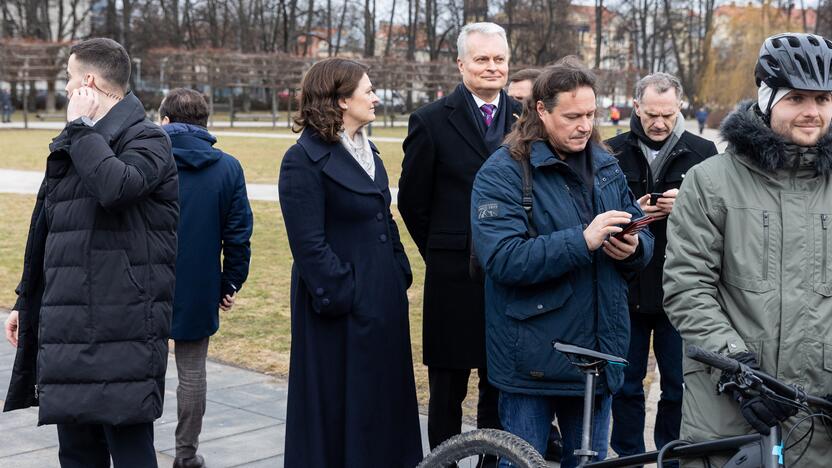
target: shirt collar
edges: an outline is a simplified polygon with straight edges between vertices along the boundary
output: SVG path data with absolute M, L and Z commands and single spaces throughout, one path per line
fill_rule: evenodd
M 489 102 L 487 102 L 479 98 L 476 94 L 472 93 L 471 94 L 476 104 L 477 108 L 481 109 L 481 107 L 485 104 L 493 104 L 495 107 L 495 109 L 499 108 L 500 94 L 502 93 L 498 93 L 493 101 Z

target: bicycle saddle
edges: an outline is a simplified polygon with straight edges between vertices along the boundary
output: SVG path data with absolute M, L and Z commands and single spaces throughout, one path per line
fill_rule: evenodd
M 610 364 L 621 365 L 628 365 L 628 361 L 623 358 L 589 349 L 573 345 L 560 342 L 553 342 L 554 349 L 566 355 L 571 360 L 587 363 L 600 360 L 605 361 Z

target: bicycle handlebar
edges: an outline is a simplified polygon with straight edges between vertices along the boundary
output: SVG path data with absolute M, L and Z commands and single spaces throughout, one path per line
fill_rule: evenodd
M 804 401 L 811 405 L 828 411 L 832 411 L 832 404 L 829 400 L 811 395 L 804 392 L 796 386 L 787 384 L 766 373 L 759 370 L 746 368 L 762 381 L 765 387 L 782 397 L 793 400 Z M 694 345 L 689 345 L 686 353 L 688 357 L 702 363 L 728 373 L 737 373 L 744 367 L 737 361 L 729 357 L 708 351 Z
M 732 358 L 711 352 L 694 345 L 690 345 L 687 349 L 687 356 L 690 358 L 725 372 L 734 373 L 740 370 L 740 363 Z

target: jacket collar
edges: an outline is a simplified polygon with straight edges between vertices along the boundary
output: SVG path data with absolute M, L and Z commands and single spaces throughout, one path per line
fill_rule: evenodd
M 315 130 L 310 128 L 305 128 L 297 142 L 302 146 L 310 160 L 317 163 L 329 154 L 331 156 L 324 162 L 321 170 L 334 181 L 354 192 L 368 194 L 377 194 L 388 186 L 388 180 L 376 146 L 370 141 L 370 145 L 375 159 L 375 178 L 371 179 L 341 143 L 329 143 L 323 140 Z
M 786 150 L 789 143 L 770 128 L 757 113 L 755 103 L 751 101 L 743 101 L 723 122 L 720 129 L 722 137 L 729 143 L 730 149 L 729 153 L 742 155 L 755 167 L 769 173 L 785 168 L 789 157 Z M 817 145 L 818 154 L 815 165 L 817 173 L 824 175 L 832 173 L 832 131 L 821 138 Z
M 465 93 L 469 92 L 461 82 L 454 91 L 449 95 L 445 101 L 445 107 L 449 109 L 448 120 L 452 127 L 454 127 L 470 147 L 480 155 L 482 159 L 487 159 L 490 155 L 482 138 L 477 123 L 473 121 L 468 106 Z M 519 111 L 516 101 L 509 98 L 505 91 L 501 91 L 500 100 L 502 111 L 506 112 L 504 134 L 509 133 Z
M 100 120 L 94 126 L 95 130 L 103 136 L 107 142 L 111 145 L 120 137 L 125 130 L 146 119 L 146 113 L 142 104 L 139 100 L 132 92 L 128 92 L 121 101 L 120 101 Z
M 530 161 L 532 167 L 537 168 L 558 164 L 567 164 L 553 153 L 547 143 L 543 139 L 532 143 Z M 601 169 L 617 163 L 617 159 L 611 155 L 597 144 L 591 142 L 588 144 L 593 160 L 593 167 L 596 172 Z

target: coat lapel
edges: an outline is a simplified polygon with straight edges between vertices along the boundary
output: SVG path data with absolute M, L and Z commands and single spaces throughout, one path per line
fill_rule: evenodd
M 340 143 L 329 143 L 322 140 L 314 131 L 306 128 L 297 142 L 303 147 L 310 159 L 317 162 L 329 153 L 329 157 L 323 163 L 322 172 L 338 184 L 354 192 L 366 194 L 380 194 L 380 190 L 352 156 Z M 376 174 L 378 176 L 378 164 Z
M 467 108 L 466 98 L 462 89 L 462 84 L 448 98 L 445 105 L 451 109 L 448 118 L 449 122 L 462 137 L 471 148 L 483 159 L 487 159 L 489 154 L 476 123 L 472 121 L 471 113 Z
M 376 146 L 370 141 L 371 148 L 374 156 L 375 166 L 375 173 L 374 182 L 379 191 L 383 192 L 389 189 L 389 182 L 387 174 L 382 161 L 380 157 L 380 153 Z

